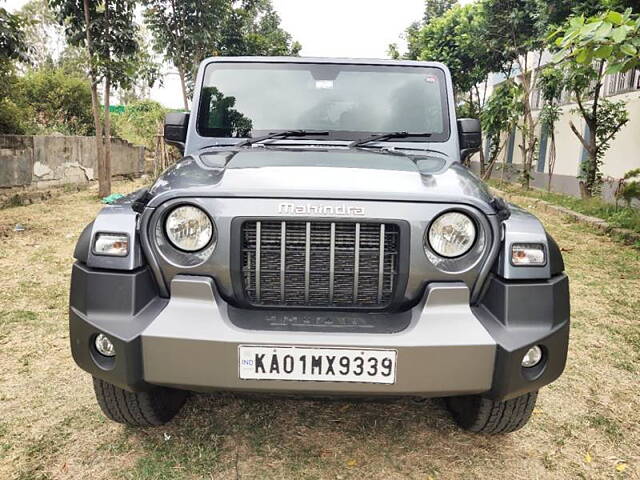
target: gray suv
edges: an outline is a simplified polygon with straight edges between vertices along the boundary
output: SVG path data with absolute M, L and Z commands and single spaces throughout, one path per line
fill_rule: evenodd
M 116 422 L 142 426 L 165 424 L 179 411 L 189 391 L 259 392 L 309 396 L 444 397 L 458 425 L 475 432 L 506 433 L 522 427 L 531 415 L 539 388 L 555 380 L 564 371 L 569 331 L 569 289 L 559 248 L 534 216 L 493 196 L 482 182 L 461 163 L 482 145 L 478 120 L 456 118 L 452 81 L 446 67 L 439 63 L 379 60 L 227 57 L 204 60 L 198 73 L 191 112 L 167 114 L 164 140 L 182 149 L 185 157 L 162 174 L 148 190 L 141 190 L 104 209 L 82 233 L 75 250 L 70 299 L 70 339 L 74 361 L 93 376 L 96 397 L 105 415 Z

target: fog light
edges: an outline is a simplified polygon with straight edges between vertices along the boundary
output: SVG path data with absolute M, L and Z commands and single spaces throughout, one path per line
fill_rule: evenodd
M 528 368 L 534 367 L 541 361 L 543 353 L 541 347 L 537 345 L 535 345 L 528 350 L 524 356 L 521 363 L 523 367 Z
M 97 335 L 95 339 L 95 346 L 97 351 L 104 356 L 109 357 L 115 357 L 115 351 L 114 346 L 110 339 L 106 335 L 102 334 Z

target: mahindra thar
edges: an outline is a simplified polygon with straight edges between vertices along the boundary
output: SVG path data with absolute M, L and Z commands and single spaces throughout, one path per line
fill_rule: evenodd
M 558 378 L 565 366 L 569 331 L 569 290 L 559 247 L 533 215 L 494 196 L 462 162 L 482 145 L 478 120 L 457 118 L 450 71 L 440 63 L 405 61 L 251 57 L 206 59 L 199 68 L 191 113 L 168 113 L 164 130 L 165 141 L 183 150 L 184 158 L 164 172 L 149 189 L 140 190 L 103 209 L 83 231 L 75 248 L 70 295 L 70 343 L 75 363 L 92 375 L 97 400 L 105 416 L 117 422 L 141 426 L 164 424 L 178 413 L 189 391 L 227 391 L 317 396 L 403 397 L 443 397 L 458 425 L 473 432 L 506 433 L 521 428 L 530 418 L 539 389 Z

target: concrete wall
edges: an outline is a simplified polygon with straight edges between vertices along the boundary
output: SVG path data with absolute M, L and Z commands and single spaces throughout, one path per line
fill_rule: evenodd
M 45 188 L 50 186 L 74 183 L 83 183 L 97 179 L 96 141 L 94 137 L 37 136 L 0 135 L 0 188 L 22 187 Z M 124 140 L 112 139 L 112 175 L 141 174 L 144 170 L 144 147 L 130 144 Z
M 601 170 L 604 178 L 603 195 L 604 200 L 612 201 L 619 180 L 627 171 L 640 167 L 640 91 L 607 97 L 613 101 L 625 101 L 630 120 L 610 143 L 610 148 L 606 153 Z M 576 196 L 580 195 L 578 175 L 583 154 L 583 146 L 570 128 L 571 121 L 581 133 L 585 131 L 585 123 L 580 115 L 575 112 L 576 105 L 569 104 L 562 107 L 561 116 L 555 127 L 556 147 L 556 159 L 550 190 Z M 508 157 L 507 147 L 502 150 L 492 176 L 501 179 L 503 166 L 505 167 L 505 179 L 517 181 L 517 171 L 522 169 L 522 154 L 519 145 L 521 141 L 521 132 L 516 129 L 515 144 L 512 159 Z M 539 173 L 538 164 L 541 160 L 538 153 L 532 166 L 533 186 L 547 189 L 549 174 L 549 152 L 551 143 L 549 139 L 543 158 L 544 168 Z M 473 171 L 479 172 L 478 158 L 476 154 L 472 160 Z M 538 138 L 542 137 L 538 126 Z M 507 134 L 502 140 L 506 140 Z

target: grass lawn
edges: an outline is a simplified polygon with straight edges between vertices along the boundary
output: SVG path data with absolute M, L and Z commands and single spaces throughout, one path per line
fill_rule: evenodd
M 567 370 L 558 381 L 542 390 L 531 423 L 518 433 L 500 437 L 485 437 L 464 433 L 454 426 L 440 399 L 417 403 L 408 400 L 389 403 L 296 400 L 242 397 L 231 394 L 192 396 L 179 416 L 165 427 L 133 430 L 105 420 L 94 399 L 90 376 L 76 367 L 69 352 L 67 318 L 69 276 L 75 242 L 81 231 L 100 208 L 93 189 L 29 206 L 0 210 L 0 479 L 165 479 L 256 478 L 493 479 L 640 478 L 640 253 L 556 215 L 536 211 L 563 249 L 572 292 L 572 332 Z M 128 192 L 139 186 L 132 182 L 114 184 L 114 192 Z M 24 232 L 14 232 L 16 222 L 28 227 Z
M 640 233 L 640 209 L 626 206 L 624 201 L 620 202 L 619 206 L 605 202 L 601 199 L 596 197 L 591 199 L 584 200 L 576 197 L 555 193 L 533 188 L 525 191 L 520 185 L 509 182 L 502 182 L 495 180 L 489 180 L 488 184 L 508 193 L 540 199 L 547 201 L 554 204 L 563 206 L 577 212 L 602 219 L 608 222 L 612 227 L 624 228 L 632 230 L 637 233 Z

